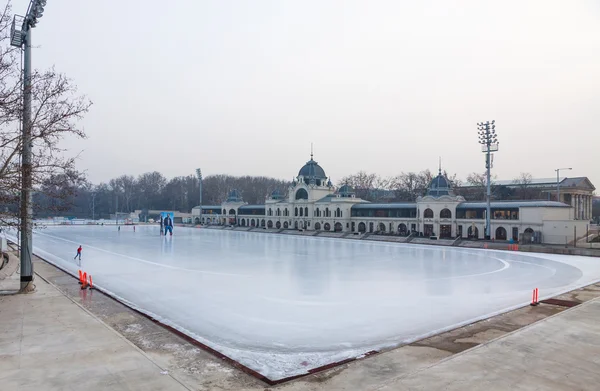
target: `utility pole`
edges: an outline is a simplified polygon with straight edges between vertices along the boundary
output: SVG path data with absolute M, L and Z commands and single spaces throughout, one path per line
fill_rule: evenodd
M 492 156 L 492 152 L 498 151 L 498 144 L 495 128 L 495 122 L 493 119 L 490 123 L 489 121 L 478 123 L 479 144 L 482 144 L 482 152 L 486 153 L 486 177 L 487 181 L 486 204 L 486 215 L 485 238 L 486 240 L 490 240 L 491 236 L 491 178 Z
M 20 278 L 20 292 L 26 292 L 33 290 L 32 239 L 33 220 L 32 211 L 33 172 L 32 167 L 32 98 L 32 85 L 31 76 L 32 72 L 31 57 L 32 36 L 31 29 L 37 25 L 38 19 L 42 17 L 46 0 L 31 0 L 25 17 L 15 15 L 11 27 L 11 45 L 23 49 L 23 101 L 22 153 L 21 157 L 22 169 L 22 179 L 20 215 L 21 220 L 20 229 L 21 233 L 20 242 L 20 261 L 21 265 Z

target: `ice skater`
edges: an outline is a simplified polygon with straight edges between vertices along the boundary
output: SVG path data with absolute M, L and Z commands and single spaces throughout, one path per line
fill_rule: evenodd
M 173 224 L 172 220 L 169 215 L 167 215 L 164 220 L 164 233 L 166 237 L 167 233 L 168 232 L 169 232 L 171 237 L 173 234 Z
M 77 250 L 77 252 L 74 258 L 74 260 L 78 258 L 79 262 L 77 263 L 80 265 L 81 260 L 82 246 L 80 245 Z
M 120 226 L 118 226 L 118 230 L 120 233 Z
M 159 218 L 160 222 L 160 235 L 162 236 L 164 231 L 163 228 L 163 221 L 162 217 Z
M 133 227 L 133 230 L 135 233 L 136 229 L 135 224 Z

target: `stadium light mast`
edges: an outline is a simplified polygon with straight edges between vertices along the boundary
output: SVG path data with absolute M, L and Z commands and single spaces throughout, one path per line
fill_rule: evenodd
M 486 153 L 486 174 L 487 180 L 486 205 L 486 215 L 485 238 L 488 241 L 491 237 L 491 168 L 492 166 L 491 153 L 498 151 L 498 144 L 495 128 L 495 120 L 483 122 L 477 124 L 479 137 L 479 143 L 482 144 L 482 152 Z
M 557 201 L 560 202 L 560 183 L 559 174 L 561 170 L 572 170 L 572 168 L 557 168 L 559 169 L 555 169 L 557 176 Z
M 196 174 L 199 181 L 199 199 L 200 213 L 202 216 L 202 208 L 201 210 L 202 204 L 202 176 L 201 169 L 199 168 L 196 169 Z
M 46 0 L 31 0 L 25 16 L 15 15 L 12 21 L 10 42 L 11 46 L 18 47 L 24 50 L 23 63 L 23 98 L 22 154 L 21 158 L 22 168 L 22 181 L 20 215 L 21 219 L 20 260 L 21 264 L 20 287 L 21 292 L 32 290 L 31 283 L 33 279 L 32 252 L 32 230 L 33 226 L 32 215 L 32 132 L 31 109 L 32 102 L 31 63 L 31 29 L 36 27 L 38 21 L 43 15 Z

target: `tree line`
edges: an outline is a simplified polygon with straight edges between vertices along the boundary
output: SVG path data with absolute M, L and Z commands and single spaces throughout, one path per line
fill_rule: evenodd
M 50 196 L 47 192 L 41 193 L 38 201 L 39 207 L 36 217 L 49 217 L 60 213 L 66 216 L 81 218 L 108 218 L 116 212 L 129 213 L 138 210 L 163 210 L 188 212 L 200 203 L 198 178 L 194 175 L 180 176 L 169 179 L 159 172 L 155 171 L 142 174 L 138 176 L 124 175 L 96 185 L 87 182 L 71 191 L 72 196 L 67 199 L 58 200 Z M 244 201 L 250 204 L 262 203 L 276 189 L 283 191 L 288 187 L 288 182 L 262 176 L 244 176 L 238 177 L 220 174 L 207 176 L 203 181 L 202 202 L 204 206 L 219 205 L 226 200 L 231 190 L 236 189 L 242 194 Z
M 53 216 L 58 213 L 79 218 L 107 218 L 116 212 L 129 213 L 138 210 L 170 210 L 188 212 L 199 203 L 199 180 L 195 175 L 180 176 L 169 179 L 155 170 L 138 176 L 124 175 L 96 185 L 86 181 L 81 185 L 67 190 L 71 197 L 53 197 L 52 194 L 64 191 L 64 186 L 49 188 L 39 194 L 36 211 L 37 217 Z M 409 172 L 385 178 L 373 173 L 360 172 L 343 177 L 335 186 L 350 185 L 354 190 L 357 197 L 373 202 L 413 202 L 420 196 L 425 195 L 429 184 L 435 176 L 428 169 L 420 172 Z M 262 176 L 235 176 L 221 174 L 208 176 L 203 179 L 202 205 L 206 206 L 211 205 L 219 205 L 226 200 L 233 188 L 239 191 L 244 201 L 250 204 L 263 204 L 265 199 L 276 189 L 285 194 L 290 182 Z M 492 199 L 527 199 L 542 198 L 540 191 L 531 186 L 531 175 L 524 173 L 513 181 L 514 187 L 496 185 L 492 179 Z M 457 174 L 444 173 L 456 193 L 471 201 L 485 200 L 486 188 L 486 174 L 470 173 L 464 182 L 457 178 Z

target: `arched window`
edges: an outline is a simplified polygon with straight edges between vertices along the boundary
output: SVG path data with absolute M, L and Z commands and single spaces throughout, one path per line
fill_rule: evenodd
M 295 211 L 295 216 L 298 216 L 298 209 L 296 206 Z
M 325 217 L 330 217 L 330 213 L 328 208 L 326 208 L 325 211 Z
M 329 231 L 331 228 L 329 223 L 325 223 L 324 225 L 324 229 L 325 231 Z
M 342 232 L 343 228 L 341 223 L 340 222 L 336 222 L 338 223 L 335 223 L 334 227 L 334 231 L 337 232 Z
M 284 229 L 288 229 L 288 223 L 286 220 L 283 225 Z
M 407 233 L 407 228 L 406 224 L 401 223 L 400 225 L 399 223 L 398 230 L 399 234 L 404 235 Z
M 278 222 L 276 222 L 276 227 L 277 229 L 281 229 L 281 224 L 278 220 Z
M 268 216 L 272 216 L 272 209 L 270 208 L 269 207 Z
M 304 213 L 305 211 L 304 215 L 308 217 L 309 216 L 308 211 L 308 207 L 305 207 Z
M 338 207 L 335 212 L 335 216 L 337 217 L 341 217 L 341 212 L 339 207 Z
M 361 234 L 362 233 L 366 232 L 366 226 L 364 222 L 360 222 L 358 225 L 358 230 Z
M 265 220 L 263 220 L 265 219 L 261 220 L 261 225 L 260 223 L 261 227 L 265 227 Z
M 222 212 L 223 214 L 224 216 L 226 214 L 226 210 L 224 208 Z
M 267 228 L 273 228 L 273 223 L 270 219 L 267 223 Z
M 425 209 L 424 214 L 424 218 L 433 218 L 433 212 L 430 208 L 426 208 L 428 209 Z
M 495 240 L 506 240 L 507 238 L 507 234 L 506 229 L 502 227 L 498 227 L 496 230 Z
M 445 219 L 451 219 L 452 217 L 452 213 L 448 208 L 444 208 L 440 213 L 440 218 Z
M 385 224 L 383 223 L 379 223 L 378 227 L 378 231 L 385 232 L 386 230 Z
M 279 208 L 277 208 L 276 212 L 276 216 L 281 216 L 281 212 Z
M 287 208 L 285 208 L 284 212 L 284 216 L 287 216 L 285 217 L 289 216 L 289 212 Z
M 236 213 L 235 209 L 230 209 L 229 212 L 230 215 L 235 215 Z
M 305 188 L 301 188 L 296 192 L 295 199 L 298 200 L 303 199 L 307 200 L 308 198 L 308 193 Z
M 318 222 L 316 222 L 314 226 L 315 228 L 315 230 L 320 230 L 321 228 L 321 224 Z
M 531 228 L 526 228 L 528 229 L 525 229 L 524 233 L 529 234 L 533 234 L 534 232 L 535 231 Z
M 304 212 L 303 208 L 301 207 L 299 211 L 300 213 L 301 218 L 304 214 L 303 212 Z

